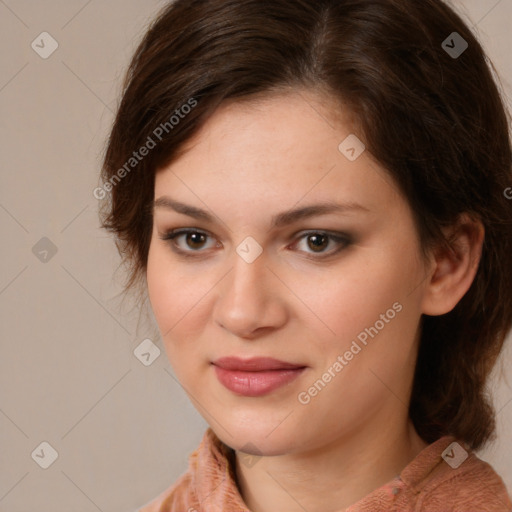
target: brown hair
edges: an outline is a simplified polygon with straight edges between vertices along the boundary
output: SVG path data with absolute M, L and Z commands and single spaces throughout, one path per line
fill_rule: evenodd
M 411 206 L 425 256 L 437 243 L 449 248 L 440 227 L 453 225 L 463 211 L 482 221 L 486 232 L 481 261 L 470 289 L 451 312 L 440 316 L 423 316 L 421 338 L 409 412 L 418 434 L 428 443 L 450 433 L 476 450 L 495 434 L 495 414 L 484 385 L 500 352 L 512 319 L 512 203 L 503 193 L 512 183 L 512 151 L 506 110 L 481 45 L 458 15 L 440 0 L 177 0 L 164 7 L 148 30 L 133 57 L 125 80 L 123 93 L 105 153 L 102 175 L 111 197 L 101 205 L 102 226 L 116 234 L 116 244 L 129 270 L 126 291 L 144 278 L 152 228 L 152 205 L 156 168 L 168 165 L 223 101 L 302 87 L 324 92 L 348 105 L 360 123 L 361 137 L 374 158 L 386 168 Z M 456 48 L 453 31 L 469 44 L 461 55 L 448 54 L 445 41 Z M 134 150 L 151 147 L 144 157 L 131 162 Z

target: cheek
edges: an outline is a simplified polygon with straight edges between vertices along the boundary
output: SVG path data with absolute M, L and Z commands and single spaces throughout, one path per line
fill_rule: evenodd
M 178 270 L 170 264 L 168 256 L 157 250 L 150 251 L 148 257 L 147 272 L 146 276 L 147 280 L 148 295 L 156 322 L 158 326 L 167 358 L 180 382 L 186 382 L 189 375 L 193 372 L 192 361 L 199 361 L 200 354 L 192 353 L 199 348 L 188 340 L 195 335 L 191 332 L 187 332 L 195 322 L 190 322 L 196 310 L 191 308 L 195 302 L 191 296 L 191 290 L 194 286 L 185 285 L 184 278 L 180 278 Z
M 146 277 L 148 294 L 152 309 L 158 324 L 160 326 L 163 312 L 166 311 L 168 302 L 171 299 L 167 290 L 168 284 L 165 267 L 162 263 L 162 259 L 159 255 L 152 242 L 149 250 L 147 264 Z
M 324 353 L 323 363 L 328 367 L 334 363 L 339 355 L 344 356 L 342 375 L 333 387 L 345 388 L 345 383 L 350 382 L 351 393 L 365 393 L 375 398 L 381 392 L 386 393 L 386 386 L 379 382 L 379 378 L 392 388 L 401 389 L 413 368 L 416 346 L 415 341 L 420 313 L 415 297 L 410 294 L 407 284 L 402 277 L 404 269 L 388 268 L 388 272 L 369 272 L 361 273 L 358 279 L 345 280 L 335 288 L 328 290 L 329 300 L 324 300 L 323 320 L 336 332 L 336 336 L 328 335 L 319 339 L 318 353 Z
M 402 287 L 403 283 L 396 270 L 380 262 L 374 262 L 370 264 L 355 264 L 340 271 L 319 279 L 301 281 L 303 285 L 302 290 L 297 294 L 303 297 L 304 301 L 323 322 L 342 339 L 356 335 L 359 331 L 375 323 L 381 314 L 392 308 L 394 303 L 403 299 Z
M 215 281 L 210 273 L 199 270 L 195 265 L 183 264 L 171 259 L 165 247 L 152 246 L 149 251 L 146 276 L 149 300 L 164 343 L 170 343 L 198 335 L 198 329 L 201 329 L 206 316 L 207 304 L 207 295 L 214 285 Z
M 416 271 L 412 264 L 397 264 L 390 253 L 385 257 L 366 262 L 361 265 L 352 265 L 326 279 L 321 279 L 316 282 L 317 286 L 310 285 L 303 293 L 306 303 L 322 321 L 314 318 L 310 323 L 321 327 L 317 331 L 319 335 L 313 337 L 323 366 L 329 367 L 335 362 L 338 356 L 348 353 L 348 365 L 343 371 L 345 378 L 349 379 L 355 387 L 375 383 L 375 378 L 370 369 L 388 381 L 393 381 L 399 368 L 412 364 L 414 357 L 414 341 L 417 331 L 420 312 L 416 297 L 410 294 L 411 283 L 416 277 Z M 338 379 L 340 385 L 343 379 Z
M 318 293 L 317 298 L 322 306 L 315 311 L 319 316 L 336 334 L 324 328 L 321 336 L 314 336 L 315 348 L 309 352 L 315 366 L 310 378 L 304 384 L 302 391 L 308 392 L 319 379 L 328 383 L 321 399 L 314 398 L 317 407 L 329 407 L 342 397 L 345 402 L 344 413 L 355 418 L 362 418 L 386 399 L 390 398 L 390 388 L 406 403 L 406 386 L 414 368 L 415 354 L 415 338 L 418 317 L 413 303 L 400 296 L 400 279 L 391 279 L 388 274 L 387 279 L 381 279 L 376 285 L 367 274 L 364 279 L 345 281 L 335 287 L 326 288 L 323 295 Z M 341 417 L 337 416 L 331 420 L 334 429 Z
M 171 333 L 181 317 L 184 315 L 183 309 L 184 305 L 183 295 L 188 291 L 188 287 L 184 287 L 180 280 L 176 270 L 171 264 L 168 257 L 160 247 L 155 247 L 153 241 L 149 251 L 146 276 L 149 300 L 157 323 L 164 341 Z

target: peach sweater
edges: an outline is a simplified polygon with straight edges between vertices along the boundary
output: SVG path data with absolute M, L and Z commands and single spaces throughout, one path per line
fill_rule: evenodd
M 347 508 L 342 512 L 512 512 L 512 502 L 502 480 L 488 463 L 478 458 L 473 452 L 464 450 L 463 443 L 452 444 L 456 439 L 446 435 L 425 448 L 396 477 Z M 234 471 L 234 452 L 228 447 L 208 428 L 198 448 L 189 457 L 189 469 L 167 490 L 141 508 L 138 512 L 250 512 L 239 492 Z

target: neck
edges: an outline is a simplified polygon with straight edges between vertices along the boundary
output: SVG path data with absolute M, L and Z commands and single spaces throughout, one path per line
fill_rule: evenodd
M 314 450 L 261 458 L 255 465 L 248 467 L 241 462 L 242 453 L 235 452 L 236 475 L 240 493 L 251 512 L 267 512 L 278 510 L 285 512 L 338 512 L 355 503 L 374 490 L 396 477 L 408 463 L 412 461 L 427 445 L 418 435 L 408 419 L 403 425 L 388 430 L 379 428 L 379 424 L 371 429 L 361 429 L 357 432 Z

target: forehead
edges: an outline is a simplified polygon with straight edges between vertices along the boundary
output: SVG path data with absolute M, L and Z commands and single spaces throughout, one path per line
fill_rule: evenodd
M 241 101 L 231 101 L 223 103 L 194 136 L 185 144 L 183 153 L 166 167 L 157 171 L 155 183 L 155 197 L 165 194 L 197 204 L 199 199 L 206 204 L 221 204 L 227 201 L 240 209 L 250 205 L 259 205 L 263 213 L 266 205 L 275 212 L 276 206 L 289 207 L 299 202 L 322 201 L 357 202 L 374 209 L 379 205 L 397 201 L 397 191 L 388 173 L 365 150 L 356 160 L 351 160 L 339 149 L 344 140 L 357 141 L 356 127 L 351 112 L 326 96 L 303 91 L 296 91 Z
M 209 141 L 218 143 L 224 139 L 229 138 L 231 144 L 237 141 L 244 144 L 244 149 L 266 145 L 266 154 L 274 148 L 281 150 L 287 145 L 296 151 L 300 147 L 299 140 L 308 139 L 317 146 L 319 139 L 325 139 L 326 135 L 334 136 L 336 142 L 341 132 L 353 133 L 361 129 L 355 127 L 358 123 L 356 117 L 346 105 L 325 92 L 306 89 L 289 89 L 257 94 L 246 97 L 225 100 L 197 132 L 194 136 L 184 143 L 180 154 L 184 154 L 199 146 L 204 150 Z M 325 140 L 326 145 L 330 141 Z

